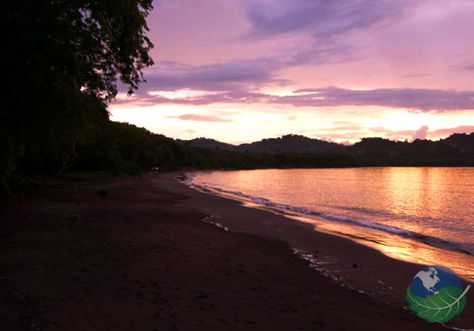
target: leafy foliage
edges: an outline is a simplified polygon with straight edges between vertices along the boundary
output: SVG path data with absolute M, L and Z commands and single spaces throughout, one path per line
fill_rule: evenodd
M 117 77 L 128 87 L 129 92 L 135 90 L 142 79 L 142 69 L 153 63 L 148 54 L 152 44 L 146 36 L 147 28 L 145 18 L 152 7 L 152 0 L 105 0 L 101 1 L 81 0 L 53 0 L 47 1 L 27 0 L 23 1 L 3 0 L 0 4 L 0 26 L 3 32 L 0 58 L 2 79 L 0 89 L 0 136 L 2 143 L 0 150 L 0 195 L 10 192 L 27 175 L 65 171 L 76 159 L 78 146 L 88 143 L 109 125 L 106 103 L 117 94 Z

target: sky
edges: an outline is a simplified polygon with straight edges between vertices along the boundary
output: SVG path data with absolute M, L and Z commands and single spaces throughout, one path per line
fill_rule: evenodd
M 174 138 L 187 139 L 206 137 L 236 144 L 289 134 L 296 134 L 343 143 L 354 143 L 365 137 L 382 137 L 395 140 L 440 139 L 456 132 L 474 133 L 474 0 L 352 0 L 161 0 L 154 2 L 154 9 L 148 17 L 149 35 L 155 46 L 151 53 L 156 64 L 144 71 L 145 82 L 131 97 L 121 92 L 109 106 L 112 120 L 131 123 Z

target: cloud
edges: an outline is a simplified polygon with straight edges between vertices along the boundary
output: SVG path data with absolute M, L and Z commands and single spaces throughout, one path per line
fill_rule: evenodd
M 433 76 L 432 74 L 424 73 L 416 73 L 412 74 L 408 74 L 400 76 L 402 77 L 407 78 L 416 78 L 429 77 Z
M 330 63 L 348 62 L 359 58 L 356 54 L 357 46 L 349 43 L 341 37 L 355 30 L 381 25 L 391 22 L 398 22 L 400 18 L 417 5 L 418 1 L 400 0 L 396 1 L 386 0 L 360 0 L 356 1 L 336 0 L 297 0 L 293 1 L 281 0 L 241 0 L 250 27 L 239 40 L 244 41 L 258 41 L 290 34 L 303 38 L 304 42 L 300 41 L 289 48 L 283 49 L 278 57 L 282 66 L 286 67 L 306 65 L 318 65 Z
M 245 2 L 247 6 L 247 19 L 250 24 L 250 28 L 246 35 L 249 38 L 263 38 L 303 31 L 307 32 L 317 39 L 325 39 L 351 31 L 380 24 L 399 17 L 416 4 L 416 2 L 403 0 L 398 1 L 384 0 L 361 0 L 357 1 L 335 0 L 298 0 L 294 1 L 280 0 L 254 0 Z
M 332 87 L 312 89 L 301 89 L 294 92 L 301 95 L 285 96 L 274 102 L 290 104 L 294 106 L 316 107 L 339 106 L 379 106 L 395 108 L 403 108 L 418 112 L 443 112 L 461 110 L 474 110 L 474 91 L 439 90 L 431 89 L 396 88 L 388 89 L 352 90 Z
M 122 99 L 114 101 L 114 104 L 130 104 L 136 106 L 150 106 L 160 104 L 190 105 L 197 106 L 216 104 L 238 104 L 261 103 L 265 103 L 268 98 L 265 94 L 243 90 L 236 89 L 235 91 L 227 91 L 215 93 L 203 96 L 179 98 L 171 98 L 158 95 L 149 95 L 149 94 L 128 100 L 126 99 Z
M 283 85 L 291 82 L 285 79 L 278 79 L 276 75 L 280 70 L 299 65 L 319 65 L 331 63 L 339 63 L 354 59 L 353 47 L 348 45 L 340 45 L 328 44 L 315 46 L 310 44 L 305 47 L 299 47 L 290 51 L 283 51 L 279 53 L 251 59 L 237 59 L 209 64 L 195 65 L 184 64 L 168 61 L 159 62 L 155 65 L 154 70 L 146 73 L 146 82 L 137 93 L 156 90 L 170 91 L 185 88 L 199 90 L 226 91 L 255 88 L 267 84 L 274 84 Z
M 392 130 L 382 127 L 375 127 L 369 128 L 369 131 L 378 135 L 382 134 L 383 136 L 388 137 L 395 137 L 398 139 L 402 137 L 409 138 L 411 136 L 413 140 L 418 139 L 435 138 L 444 138 L 456 133 L 466 133 L 468 134 L 474 132 L 474 126 L 459 126 L 450 128 L 446 128 L 434 130 L 429 130 L 428 126 L 422 126 L 417 130 Z
M 275 78 L 273 71 L 282 67 L 281 61 L 271 57 L 263 57 L 258 59 L 242 60 L 233 60 L 226 62 L 198 65 L 191 65 L 168 61 L 158 62 L 153 71 L 146 74 L 146 84 L 130 98 L 118 98 L 112 103 L 117 104 L 124 104 L 131 103 L 142 106 L 157 104 L 178 104 L 201 105 L 216 103 L 227 103 L 246 102 L 249 98 L 256 99 L 258 93 L 251 93 L 251 89 L 257 91 L 260 87 L 268 84 L 277 85 L 288 84 L 287 80 Z M 184 90 L 199 91 L 208 95 L 202 96 L 197 95 L 192 96 L 180 97 L 179 92 Z M 168 96 L 174 93 L 177 97 Z
M 350 126 L 354 125 L 354 123 L 350 121 L 342 120 L 338 120 L 340 121 L 335 121 L 334 120 L 333 125 L 345 126 L 349 125 Z
M 330 64 L 346 62 L 357 59 L 354 46 L 342 43 L 321 43 L 316 42 L 308 44 L 306 48 L 302 47 L 298 47 L 296 51 L 290 53 L 286 56 L 281 56 L 280 65 L 281 68 L 306 65 L 310 65 L 314 66 L 326 64 Z
M 413 135 L 413 140 L 419 139 L 422 140 L 426 139 L 428 133 L 429 127 L 425 125 L 423 126 L 421 126 Z
M 176 118 L 182 120 L 196 121 L 209 122 L 231 122 L 231 120 L 222 118 L 217 116 L 206 115 L 190 114 L 184 114 L 174 117 L 170 117 L 172 118 Z
M 441 90 L 437 89 L 422 89 L 400 88 L 364 90 L 354 90 L 332 87 L 295 90 L 292 95 L 282 96 L 273 95 L 247 90 L 245 85 L 227 86 L 228 90 L 195 97 L 183 98 L 168 98 L 157 95 L 147 95 L 132 99 L 131 103 L 144 105 L 161 104 L 176 104 L 199 105 L 240 103 L 245 104 L 253 103 L 290 105 L 296 107 L 320 108 L 325 107 L 354 106 L 376 106 L 410 110 L 414 112 L 449 112 L 467 110 L 474 110 L 474 91 Z M 183 88 L 199 87 L 191 81 L 188 85 L 183 82 Z M 126 99 L 116 101 L 126 103 Z M 207 86 L 211 91 L 214 87 Z M 205 88 L 201 84 L 199 88 Z
M 260 58 L 253 60 L 234 60 L 226 62 L 200 65 L 189 65 L 171 62 L 163 62 L 158 64 L 153 72 L 147 73 L 146 77 L 147 83 L 144 87 L 148 90 L 160 90 L 167 91 L 185 88 L 199 90 L 225 91 L 234 89 L 239 86 L 254 86 L 270 82 L 280 82 L 273 77 L 272 71 L 280 65 L 270 58 Z
M 184 64 L 171 61 L 162 61 L 157 63 L 152 71 L 146 73 L 147 83 L 137 93 L 143 96 L 148 91 L 169 91 L 186 88 L 195 90 L 232 91 L 255 88 L 265 84 L 286 84 L 287 80 L 278 79 L 276 75 L 280 70 L 296 66 L 347 62 L 356 59 L 355 52 L 356 47 L 343 42 L 321 41 L 321 37 L 339 35 L 354 29 L 373 25 L 384 21 L 389 17 L 396 17 L 406 6 L 406 0 L 396 2 L 385 0 L 363 0 L 356 3 L 339 0 L 299 0 L 295 1 L 275 0 L 241 0 L 240 3 L 246 12 L 250 27 L 247 38 L 255 39 L 279 35 L 283 33 L 309 31 L 311 36 L 304 44 L 291 45 L 283 43 L 286 47 L 268 55 L 251 59 L 235 59 L 222 62 L 197 65 Z M 167 102 L 166 98 L 160 102 Z M 147 102 L 142 98 L 141 102 Z
M 439 137 L 444 136 L 448 136 L 455 133 L 465 133 L 469 134 L 474 132 L 474 126 L 457 126 L 459 127 L 450 128 L 446 128 L 442 129 L 434 130 L 430 132 L 430 136 Z
M 365 129 L 361 126 L 357 125 L 349 125 L 345 126 L 339 126 L 327 128 L 321 128 L 317 130 L 321 131 L 359 131 Z
M 470 71 L 468 72 L 474 71 L 474 63 L 461 63 L 463 64 L 451 65 L 450 68 L 456 71 Z

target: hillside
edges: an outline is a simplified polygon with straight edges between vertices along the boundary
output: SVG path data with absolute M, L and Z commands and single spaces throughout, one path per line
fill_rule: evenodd
M 297 152 L 320 153 L 332 153 L 341 152 L 344 148 L 344 146 L 339 144 L 316 139 L 314 139 L 299 135 L 286 135 L 278 138 L 270 138 L 248 144 L 243 144 L 238 146 L 238 149 L 242 151 L 279 153 L 286 152 Z
M 273 138 L 266 138 L 259 141 L 237 145 L 234 145 L 217 141 L 213 139 L 201 137 L 190 140 L 177 140 L 178 143 L 185 144 L 193 147 L 215 149 L 219 149 L 239 151 L 244 151 L 264 153 L 303 153 L 329 153 L 342 152 L 345 146 L 340 144 L 317 139 L 309 138 L 304 136 L 289 134 L 281 137 Z
M 370 164 L 376 160 L 380 162 L 408 163 L 412 162 L 416 164 L 426 162 L 443 163 L 450 160 L 457 163 L 471 162 L 474 154 L 474 134 L 457 133 L 439 141 L 425 140 L 416 140 L 412 142 L 390 140 L 382 138 L 364 138 L 352 145 L 345 145 L 307 137 L 299 135 L 286 135 L 276 138 L 267 138 L 256 142 L 234 145 L 207 138 L 198 138 L 191 140 L 176 140 L 180 144 L 200 148 L 245 152 L 278 154 L 283 153 L 335 154 L 346 154 L 365 161 Z
M 234 145 L 229 144 L 221 142 L 220 142 L 216 140 L 208 138 L 200 137 L 201 138 L 197 138 L 190 140 L 182 140 L 178 139 L 177 141 L 178 143 L 187 144 L 193 147 L 203 148 L 214 149 L 218 149 L 235 150 L 238 148 Z

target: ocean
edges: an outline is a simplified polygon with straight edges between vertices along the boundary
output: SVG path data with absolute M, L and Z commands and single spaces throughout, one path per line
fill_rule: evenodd
M 196 172 L 192 174 L 191 186 L 238 200 L 247 205 L 284 214 L 296 220 L 313 224 L 315 230 L 345 237 L 376 249 L 388 256 L 401 260 L 429 265 L 441 265 L 451 268 L 464 278 L 474 281 L 474 168 L 410 167 L 379 167 L 373 168 L 315 169 L 280 169 Z

